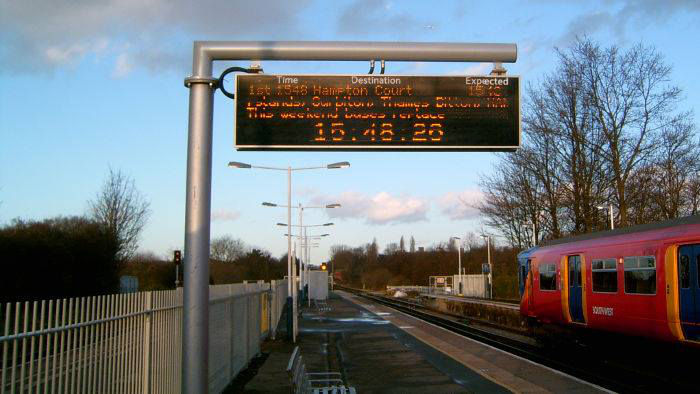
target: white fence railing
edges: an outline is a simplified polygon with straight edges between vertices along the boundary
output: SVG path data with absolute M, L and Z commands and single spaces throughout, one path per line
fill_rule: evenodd
M 182 289 L 174 290 L 6 304 L 0 311 L 0 349 L 2 356 L 0 367 L 0 394 L 9 393 L 179 393 L 181 388 L 182 328 Z M 218 393 L 223 390 L 260 350 L 260 343 L 268 334 L 273 334 L 286 299 L 286 286 L 284 281 L 273 281 L 270 285 L 263 282 L 210 286 L 210 321 L 209 382 L 210 392 Z

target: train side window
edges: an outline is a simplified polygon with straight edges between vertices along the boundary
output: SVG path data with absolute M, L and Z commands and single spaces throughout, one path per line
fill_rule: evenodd
M 688 255 L 682 255 L 680 259 L 680 263 L 679 272 L 681 287 L 685 289 L 690 288 L 690 260 Z
M 656 294 L 656 266 L 654 256 L 641 256 L 637 257 L 624 257 L 624 264 L 625 293 L 632 294 Z
M 617 276 L 616 259 L 607 259 L 603 260 L 592 260 L 592 274 L 593 290 L 594 292 L 615 293 L 617 292 Z
M 539 276 L 540 290 L 551 291 L 556 289 L 556 264 L 540 264 L 539 269 Z

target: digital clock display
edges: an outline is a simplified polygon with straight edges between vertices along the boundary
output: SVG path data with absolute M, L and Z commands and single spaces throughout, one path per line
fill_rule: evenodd
M 241 74 L 236 76 L 235 111 L 235 147 L 239 150 L 442 150 L 466 151 L 470 150 L 501 151 L 518 149 L 520 136 L 519 78 L 492 76 L 460 76 L 436 77 L 385 75 L 330 75 L 322 76 Z

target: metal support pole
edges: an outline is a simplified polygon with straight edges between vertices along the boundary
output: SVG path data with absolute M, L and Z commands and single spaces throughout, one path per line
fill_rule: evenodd
M 309 265 L 311 262 L 311 256 L 310 258 L 311 249 L 309 245 L 309 242 L 306 228 L 304 228 L 304 236 L 306 248 L 307 264 L 307 276 L 306 274 L 307 282 L 306 291 L 310 290 L 310 282 L 308 281 L 309 271 Z M 307 294 L 308 300 L 308 306 L 310 309 L 311 305 L 311 301 Z
M 292 299 L 292 338 L 294 343 L 296 343 L 297 330 L 298 324 L 298 307 L 297 288 L 295 283 L 293 292 Z M 299 258 L 297 254 L 299 250 L 294 250 L 294 262 L 292 266 L 292 276 L 294 281 L 296 284 L 297 276 L 297 265 Z
M 288 216 L 287 214 L 288 229 L 287 233 L 288 237 L 288 282 L 287 305 L 287 333 L 288 339 L 295 340 L 294 332 L 294 323 L 293 310 L 295 309 L 293 305 L 294 279 L 292 272 L 292 252 L 291 229 L 292 228 L 291 221 L 291 167 L 289 166 L 287 170 L 288 176 L 288 191 L 287 206 Z
M 458 293 L 461 297 L 462 293 L 462 278 L 461 257 L 461 246 L 459 243 L 457 248 L 458 254 L 458 272 L 459 276 L 458 281 Z
M 491 262 L 490 245 L 490 236 L 486 236 L 487 242 L 487 260 L 489 268 L 489 288 L 490 298 L 493 299 L 493 271 Z
M 610 222 L 610 226 L 611 230 L 614 230 L 613 210 L 613 208 L 612 204 L 609 204 L 609 210 Z
M 188 146 L 186 192 L 184 279 L 183 309 L 184 313 L 183 325 L 182 392 L 186 394 L 204 393 L 208 392 L 208 356 L 209 332 L 208 328 L 209 308 L 209 252 L 210 238 L 211 192 L 213 93 L 216 79 L 201 77 L 189 77 L 185 83 L 190 88 Z
M 298 290 L 303 296 L 303 264 L 307 263 L 304 251 L 303 244 L 303 239 L 302 235 L 303 227 L 303 208 L 300 202 L 299 204 L 299 247 L 300 245 L 299 251 L 299 255 L 301 256 L 300 260 L 300 264 L 299 268 L 301 272 L 301 278 L 300 282 L 298 286 Z M 302 300 L 303 303 L 303 297 Z
M 310 252 L 309 241 L 307 233 L 307 228 L 304 228 L 304 232 L 305 252 L 307 269 L 309 268 L 308 267 L 311 262 Z M 306 284 L 308 285 L 308 279 Z

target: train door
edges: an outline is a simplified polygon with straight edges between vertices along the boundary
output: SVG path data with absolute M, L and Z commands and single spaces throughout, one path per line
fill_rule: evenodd
M 685 338 L 692 340 L 700 340 L 700 244 L 680 246 L 678 254 L 678 275 L 680 307 L 680 315 L 681 325 Z
M 573 256 L 568 256 L 568 276 L 569 308 L 570 315 L 573 322 L 585 323 L 582 304 L 582 289 L 581 266 L 581 258 L 578 254 Z

